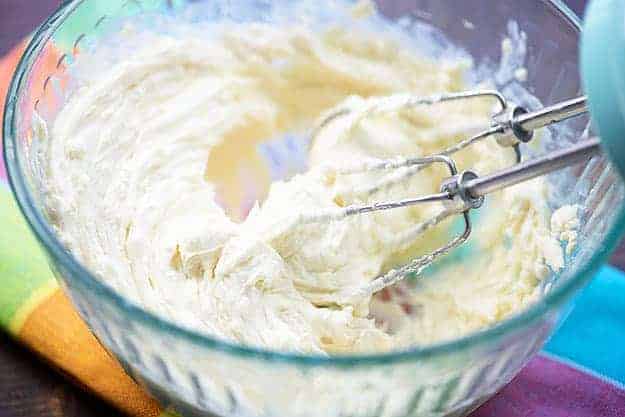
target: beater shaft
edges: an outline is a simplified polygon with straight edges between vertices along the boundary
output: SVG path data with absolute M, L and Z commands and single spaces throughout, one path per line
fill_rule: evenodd
M 469 180 L 462 184 L 465 190 L 473 197 L 479 197 L 521 182 L 532 179 L 575 164 L 586 161 L 600 152 L 600 142 L 599 138 L 592 138 L 577 144 L 573 145 L 565 149 L 556 151 L 543 156 L 532 159 L 495 173 Z
M 512 123 L 517 126 L 526 131 L 533 131 L 539 128 L 555 123 L 583 114 L 587 112 L 587 98 L 582 96 L 555 104 L 536 111 L 522 113 L 513 118 Z

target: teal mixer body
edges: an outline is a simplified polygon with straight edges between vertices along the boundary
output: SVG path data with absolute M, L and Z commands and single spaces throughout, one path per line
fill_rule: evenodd
M 594 0 L 589 5 L 586 13 L 582 35 L 580 58 L 583 85 L 588 98 L 589 107 L 594 126 L 599 134 L 603 148 L 619 171 L 621 175 L 625 176 L 625 0 Z

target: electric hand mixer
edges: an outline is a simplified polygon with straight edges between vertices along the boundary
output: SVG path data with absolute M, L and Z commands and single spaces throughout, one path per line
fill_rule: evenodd
M 418 274 L 437 259 L 466 242 L 471 233 L 470 211 L 481 206 L 486 195 L 494 191 L 589 160 L 604 148 L 621 172 L 625 172 L 625 148 L 621 132 L 625 132 L 625 123 L 622 115 L 614 114 L 623 106 L 619 91 L 625 96 L 625 76 L 612 77 L 611 67 L 604 64 L 603 58 L 617 52 L 618 58 L 625 61 L 623 51 L 615 51 L 612 43 L 606 42 L 607 36 L 619 27 L 610 14 L 614 1 L 594 2 L 586 22 L 586 29 L 583 36 L 581 57 L 585 88 L 589 95 L 568 100 L 534 111 L 510 104 L 501 93 L 489 90 L 440 95 L 431 97 L 418 97 L 402 94 L 374 100 L 354 118 L 355 123 L 373 114 L 445 102 L 483 98 L 495 99 L 499 107 L 489 128 L 433 155 L 424 157 L 365 160 L 354 165 L 335 168 L 335 174 L 347 175 L 378 170 L 402 170 L 383 177 L 381 181 L 356 192 L 369 194 L 405 179 L 431 164 L 444 164 L 449 171 L 449 177 L 442 182 L 438 193 L 400 200 L 350 206 L 313 213 L 300 213 L 288 227 L 339 220 L 348 216 L 435 202 L 442 202 L 445 208 L 432 218 L 414 226 L 411 232 L 413 236 L 426 231 L 452 215 L 462 214 L 464 221 L 464 231 L 437 249 L 387 273 L 360 287 L 343 289 L 345 299 L 372 294 L 398 282 L 410 274 Z M 564 149 L 522 162 L 518 144 L 531 141 L 535 130 L 588 112 L 588 102 L 602 138 L 594 137 Z M 481 177 L 471 170 L 458 172 L 452 154 L 495 134 L 499 145 L 512 147 L 516 150 L 517 164 L 509 168 Z M 340 108 L 323 118 L 317 130 L 336 118 L 345 116 L 350 110 Z M 617 69 L 625 72 L 625 63 Z

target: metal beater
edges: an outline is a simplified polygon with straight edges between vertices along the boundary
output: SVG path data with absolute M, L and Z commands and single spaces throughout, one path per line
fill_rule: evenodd
M 462 213 L 465 225 L 464 231 L 443 246 L 379 277 L 362 287 L 344 289 L 343 294 L 346 299 L 356 298 L 377 292 L 400 281 L 409 274 L 418 274 L 437 259 L 465 242 L 471 234 L 471 223 L 469 212 L 481 206 L 486 195 L 492 192 L 587 160 L 600 152 L 599 138 L 592 138 L 563 150 L 559 150 L 521 163 L 519 144 L 529 142 L 535 130 L 587 112 L 587 97 L 575 98 L 532 112 L 520 106 L 512 105 L 497 91 L 480 91 L 439 95 L 425 98 L 405 95 L 391 96 L 375 101 L 355 119 L 359 120 L 375 113 L 393 111 L 417 106 L 477 98 L 490 98 L 496 100 L 500 107 L 493 117 L 493 121 L 490 127 L 444 150 L 439 154 L 425 157 L 367 160 L 353 166 L 336 168 L 336 174 L 351 174 L 376 170 L 395 170 L 405 168 L 399 175 L 393 174 L 359 192 L 372 193 L 383 187 L 396 183 L 431 164 L 440 163 L 445 164 L 451 175 L 443 181 L 438 193 L 400 200 L 380 202 L 364 205 L 355 205 L 313 213 L 301 213 L 289 226 L 333 221 L 354 215 L 427 203 L 442 202 L 445 209 L 431 219 L 415 226 L 409 233 L 413 237 L 436 225 L 451 215 Z M 450 156 L 469 145 L 494 135 L 500 146 L 513 147 L 516 151 L 518 164 L 483 177 L 470 170 L 458 172 L 455 162 Z M 349 110 L 339 108 L 324 118 L 319 127 L 323 127 L 330 121 L 348 114 Z
M 432 163 L 444 163 L 448 168 L 451 176 L 443 182 L 439 193 L 410 199 L 343 208 L 332 212 L 299 217 L 300 221 L 321 221 L 340 218 L 351 215 L 437 201 L 444 203 L 446 209 L 430 220 L 414 227 L 414 233 L 428 229 L 450 215 L 463 213 L 466 230 L 445 245 L 396 269 L 392 270 L 361 287 L 344 289 L 345 298 L 372 294 L 403 279 L 406 275 L 420 272 L 438 258 L 465 242 L 471 233 L 469 211 L 480 206 L 488 193 L 588 160 L 603 149 L 622 178 L 625 179 L 625 77 L 623 73 L 625 58 L 623 52 L 625 45 L 625 4 L 618 0 L 591 0 L 585 14 L 584 28 L 581 34 L 579 63 L 582 82 L 586 96 L 573 99 L 532 112 L 520 107 L 510 106 L 502 95 L 495 91 L 445 95 L 428 99 L 406 97 L 402 99 L 407 106 L 426 103 L 488 96 L 493 97 L 500 103 L 502 111 L 496 115 L 490 128 L 461 142 L 437 155 L 429 157 L 387 161 L 366 161 L 360 169 L 390 169 L 398 167 L 407 167 L 400 176 L 390 175 L 379 182 L 357 192 L 372 192 L 396 181 L 401 175 L 408 176 Z M 534 130 L 587 112 L 589 107 L 592 113 L 593 120 L 601 133 L 601 148 L 599 138 L 594 137 L 572 146 L 525 162 L 520 161 L 519 144 L 531 140 Z M 516 149 L 518 162 L 515 166 L 481 177 L 470 171 L 458 172 L 450 155 L 470 144 L 495 134 L 501 146 L 511 146 Z

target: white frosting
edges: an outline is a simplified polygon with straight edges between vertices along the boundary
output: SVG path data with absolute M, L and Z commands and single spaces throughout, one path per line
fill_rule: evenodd
M 440 265 L 418 280 L 378 295 L 348 302 L 339 297 L 342 289 L 365 284 L 383 273 L 446 242 L 455 224 L 449 221 L 423 235 L 413 236 L 414 227 L 442 210 L 440 205 L 430 204 L 345 218 L 325 223 L 298 224 L 306 215 L 336 211 L 345 205 L 404 198 L 438 191 L 441 179 L 448 175 L 445 166 L 433 165 L 397 184 L 368 194 L 372 184 L 383 184 L 407 171 L 341 174 L 339 168 L 376 159 L 433 154 L 489 123 L 491 103 L 476 101 L 422 107 L 396 112 L 380 112 L 358 119 L 374 96 L 405 92 L 422 95 L 461 90 L 466 62 L 437 62 L 419 56 L 390 38 L 371 32 L 330 28 L 320 34 L 303 27 L 251 24 L 224 26 L 208 41 L 189 29 L 187 36 L 175 37 L 163 34 L 140 34 L 150 40 L 149 45 L 84 83 L 72 96 L 55 120 L 47 150 L 47 178 L 50 214 L 64 242 L 83 263 L 114 288 L 146 308 L 180 324 L 222 338 L 273 349 L 310 352 L 380 351 L 452 338 L 495 322 L 522 308 L 537 296 L 539 280 L 564 264 L 557 233 L 551 236 L 544 179 L 537 179 L 492 195 L 473 233 L 470 260 Z M 311 128 L 320 116 L 336 106 L 350 110 L 347 115 L 335 118 L 318 131 L 310 147 L 308 172 L 269 185 L 270 174 L 255 145 L 272 137 Z M 486 173 L 514 163 L 514 153 L 488 138 L 455 156 L 458 166 Z M 250 177 L 265 196 L 243 222 L 244 179 Z
M 573 252 L 577 244 L 577 240 L 578 230 L 580 226 L 580 221 L 578 215 L 580 207 L 577 205 L 565 205 L 554 212 L 551 218 L 551 230 L 554 237 L 559 240 L 566 242 L 566 254 L 569 255 Z

